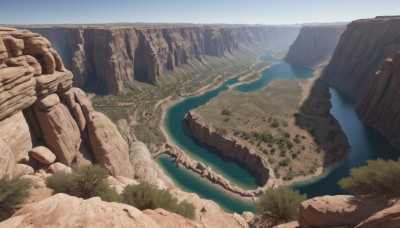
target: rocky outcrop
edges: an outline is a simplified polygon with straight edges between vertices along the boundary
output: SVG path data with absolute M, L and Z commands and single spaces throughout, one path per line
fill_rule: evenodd
M 49 41 L 38 34 L 23 30 L 0 27 L 0 164 L 0 176 L 12 175 L 14 169 L 16 173 L 20 173 L 21 164 L 16 166 L 15 163 L 24 163 L 36 169 L 39 165 L 28 156 L 33 157 L 41 163 L 47 165 L 57 161 L 69 166 L 74 163 L 81 164 L 87 164 L 96 161 L 101 165 L 109 170 L 111 174 L 133 177 L 132 169 L 128 157 L 128 146 L 112 122 L 103 115 L 94 111 L 90 102 L 80 89 L 72 88 L 72 73 L 65 69 L 60 57 L 51 46 Z
M 67 68 L 72 70 L 74 76 L 74 85 L 83 88 L 100 93 L 117 93 L 123 89 L 124 85 L 135 80 L 156 83 L 158 77 L 165 69 L 170 70 L 194 60 L 202 61 L 206 55 L 223 57 L 229 53 L 233 53 L 243 45 L 254 44 L 258 43 L 266 46 L 274 44 L 278 46 L 287 45 L 293 42 L 299 31 L 299 27 L 237 26 L 194 26 L 190 27 L 184 26 L 156 26 L 101 25 L 97 26 L 55 26 L 25 27 L 32 31 L 37 32 L 49 39 L 64 61 Z
M 259 178 L 259 182 L 260 186 L 266 185 L 270 178 L 268 164 L 263 157 L 246 147 L 240 144 L 236 140 L 227 138 L 220 133 L 207 126 L 206 125 L 197 114 L 191 111 L 186 115 L 185 119 L 190 129 L 192 134 L 196 139 L 221 151 L 224 155 L 234 159 L 244 164 L 251 170 L 258 174 Z
M 125 204 L 104 202 L 98 197 L 91 198 L 86 200 L 63 194 L 57 194 L 35 203 L 29 204 L 18 211 L 10 218 L 0 223 L 1 227 L 68 227 L 149 227 L 153 228 L 160 227 L 204 227 L 204 226 L 192 220 L 187 219 L 175 214 L 160 209 L 153 211 L 145 211 L 144 213 L 133 207 Z
M 322 76 L 323 80 L 345 92 L 353 99 L 357 106 L 357 110 L 361 118 L 368 124 L 372 126 L 385 136 L 393 146 L 400 150 L 400 114 L 398 94 L 400 87 L 399 72 L 400 30 L 400 17 L 378 17 L 374 19 L 357 20 L 348 25 L 347 29 L 343 34 L 330 62 L 323 72 Z
M 384 209 L 389 206 L 388 200 L 383 197 L 374 198 L 372 197 L 358 197 L 346 195 L 338 195 L 334 196 L 328 196 L 316 197 L 302 202 L 297 215 L 297 220 L 300 226 L 304 228 L 315 227 L 339 227 L 343 226 L 350 227 L 354 227 L 375 213 Z
M 377 17 L 373 19 L 366 19 L 353 21 L 348 25 L 346 30 L 341 37 L 330 62 L 324 70 L 321 77 L 330 84 L 344 91 L 355 101 L 359 99 L 363 92 L 369 89 L 367 85 L 369 80 L 381 67 L 386 58 L 391 57 L 400 50 L 400 17 Z
M 398 227 L 400 223 L 400 204 L 396 204 L 393 206 L 385 209 L 376 213 L 356 226 L 356 228 L 368 228 L 385 227 L 389 228 L 390 227 Z
M 340 36 L 344 31 L 346 27 L 343 25 L 337 25 L 335 26 L 305 26 L 301 28 L 299 35 L 295 41 L 290 47 L 287 55 L 285 58 L 288 62 L 311 69 L 315 69 L 319 67 L 324 64 L 328 63 L 339 41 Z
M 400 149 L 400 76 L 400 51 L 391 58 L 388 58 L 378 72 L 370 78 L 365 90 L 359 100 L 357 100 L 357 111 L 364 122 L 372 126 L 386 137 L 392 145 L 399 149 Z

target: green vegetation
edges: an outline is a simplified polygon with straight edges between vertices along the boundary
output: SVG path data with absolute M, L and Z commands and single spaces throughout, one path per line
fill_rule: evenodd
M 230 110 L 226 109 L 224 109 L 221 111 L 221 115 L 231 116 L 231 114 L 232 114 Z
M 141 210 L 150 209 L 162 208 L 172 212 L 174 212 L 188 218 L 194 219 L 195 213 L 195 209 L 194 205 L 186 202 L 187 201 L 178 202 L 176 198 L 174 198 L 168 190 L 162 190 L 158 189 L 154 186 L 145 182 L 138 185 L 130 185 L 125 188 L 122 194 L 123 202 L 127 204 L 131 205 Z
M 46 183 L 47 187 L 52 188 L 57 193 L 63 193 L 79 197 L 86 199 L 93 197 L 98 196 L 103 200 L 109 202 L 120 202 L 121 199 L 118 193 L 112 188 L 107 184 L 108 171 L 104 169 L 97 165 L 87 165 L 85 166 L 73 167 L 73 173 L 57 172 L 53 175 L 47 178 Z
M 30 195 L 29 190 L 32 185 L 31 181 L 27 179 L 22 178 L 18 176 L 12 179 L 4 177 L 0 179 L 0 211 L 8 212 L 13 210 L 24 203 L 29 196 Z
M 300 195 L 298 191 L 293 191 L 285 187 L 281 186 L 277 188 L 271 188 L 267 189 L 266 193 L 260 197 L 259 201 L 256 203 L 256 207 L 257 211 L 261 214 L 268 213 L 274 217 L 275 223 L 282 222 L 287 222 L 292 221 L 296 219 L 296 214 L 297 210 L 301 203 L 303 201 L 307 199 L 306 195 Z
M 340 186 L 345 190 L 357 195 L 365 195 L 374 194 L 394 196 L 400 196 L 400 161 L 386 160 L 378 159 L 368 161 L 366 166 L 351 169 L 349 177 L 341 179 L 339 182 Z
M 151 85 L 146 83 L 135 81 L 128 85 L 124 91 L 117 95 L 96 95 L 92 101 L 95 109 L 105 114 L 114 122 L 116 122 L 121 119 L 126 119 L 129 123 L 133 123 L 134 132 L 138 140 L 150 145 L 158 147 L 166 140 L 160 128 L 162 115 L 161 100 L 175 100 L 181 97 L 188 96 L 208 85 L 212 87 L 216 86 L 228 78 L 237 75 L 243 76 L 258 71 L 266 66 L 266 63 L 253 64 L 258 54 L 262 53 L 263 48 L 255 45 L 241 48 L 234 55 L 228 55 L 224 58 L 206 56 L 202 62 L 195 60 L 190 60 L 189 64 L 185 64 L 176 68 L 172 71 L 164 70 L 161 75 L 157 77 L 158 81 L 156 85 Z M 227 123 L 230 120 L 226 119 Z
M 110 187 L 107 182 L 108 172 L 104 169 L 97 165 L 85 165 L 87 166 L 73 167 L 73 173 L 57 172 L 53 175 L 47 178 L 46 183 L 47 187 L 52 188 L 57 193 L 63 193 L 79 197 L 86 199 L 97 196 L 101 198 L 103 201 L 112 202 L 119 202 L 131 205 L 141 210 L 150 209 L 163 208 L 167 210 L 181 215 L 185 217 L 193 219 L 195 215 L 195 206 L 185 201 L 180 202 L 175 198 L 174 198 L 168 190 L 159 190 L 153 185 L 145 182 L 138 185 L 127 185 L 121 195 L 116 192 L 114 188 Z M 19 199 L 18 195 L 15 195 L 15 199 Z M 23 190 L 19 184 L 14 186 L 19 187 Z M 15 191 L 15 187 L 11 188 Z M 1 192 L 1 185 L 0 186 L 0 194 Z

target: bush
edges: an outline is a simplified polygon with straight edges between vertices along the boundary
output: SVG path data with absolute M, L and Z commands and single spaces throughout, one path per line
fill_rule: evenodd
M 400 161 L 396 161 L 390 160 L 387 161 L 380 159 L 376 160 L 371 160 L 367 162 L 367 166 L 356 168 L 351 169 L 349 177 L 341 179 L 338 184 L 345 190 L 357 195 L 361 195 L 376 194 L 394 196 L 400 196 Z
M 87 165 L 85 166 L 73 167 L 73 173 L 57 172 L 53 175 L 47 178 L 46 183 L 47 187 L 52 188 L 57 193 L 63 193 L 79 197 L 86 199 L 97 196 L 101 198 L 103 201 L 112 202 L 120 202 L 121 199 L 118 193 L 112 188 L 107 184 L 108 171 L 104 169 L 97 165 Z
M 138 185 L 130 185 L 125 188 L 122 194 L 123 202 L 127 204 L 131 205 L 141 210 L 150 209 L 162 208 L 169 211 L 179 214 L 185 217 L 193 219 L 195 215 L 195 208 L 193 204 L 188 203 L 185 201 L 178 203 L 177 199 L 172 196 L 168 190 L 162 190 L 158 189 L 153 185 L 149 183 L 144 182 Z
M 29 190 L 32 185 L 32 184 L 30 180 L 19 177 L 14 177 L 16 178 L 10 179 L 5 177 L 0 179 L 0 210 L 8 212 L 23 204 L 30 195 L 30 194 Z
M 293 191 L 285 187 L 281 186 L 277 188 L 271 188 L 267 189 L 266 193 L 260 197 L 259 201 L 256 204 L 256 209 L 260 214 L 269 213 L 274 217 L 275 223 L 282 221 L 284 222 L 288 222 L 296 219 L 296 215 L 297 209 L 300 206 L 301 202 L 307 199 L 306 195 L 300 195 L 298 191 Z
M 231 116 L 231 111 L 227 109 L 223 109 L 221 112 L 221 115 L 230 116 Z

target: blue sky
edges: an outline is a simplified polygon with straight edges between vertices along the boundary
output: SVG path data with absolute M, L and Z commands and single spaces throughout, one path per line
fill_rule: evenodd
M 400 14 L 400 0 L 290 0 L 277 0 L 273 1 L 267 0 L 107 0 L 70 0 L 66 1 L 56 0 L 0 0 L 0 24 L 48 24 L 71 23 L 102 23 L 125 22 L 145 22 L 154 23 L 158 22 L 173 23 L 177 22 L 200 23 L 281 24 L 349 21 L 357 19 L 374 17 L 378 15 L 393 15 Z

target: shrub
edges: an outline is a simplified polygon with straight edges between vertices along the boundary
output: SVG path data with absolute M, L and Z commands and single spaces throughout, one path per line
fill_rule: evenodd
M 367 161 L 367 166 L 358 168 L 354 168 L 350 170 L 350 176 L 339 181 L 339 185 L 345 190 L 357 195 L 378 194 L 383 195 L 396 196 L 400 196 L 400 161 L 386 160 L 379 159 Z
M 8 212 L 23 204 L 29 196 L 30 194 L 29 190 L 32 185 L 31 181 L 27 179 L 22 178 L 18 176 L 12 179 L 7 178 L 5 177 L 0 179 L 0 210 Z
M 221 115 L 230 116 L 231 116 L 231 111 L 227 109 L 223 109 L 221 112 Z
M 57 172 L 53 175 L 47 178 L 46 183 L 47 187 L 52 188 L 57 193 L 63 193 L 79 197 L 86 199 L 93 197 L 98 196 L 104 201 L 113 202 L 121 202 L 120 197 L 118 193 L 112 188 L 107 184 L 108 171 L 104 169 L 97 165 L 87 165 L 85 166 L 73 167 L 73 173 Z
M 154 185 L 144 182 L 138 185 L 128 185 L 124 190 L 122 194 L 123 202 L 127 204 L 131 205 L 141 210 L 150 209 L 162 208 L 167 210 L 181 215 L 185 217 L 193 219 L 195 215 L 195 208 L 193 204 L 188 203 L 185 201 L 178 203 L 177 199 L 172 196 L 168 190 L 163 190 L 157 189 Z
M 288 222 L 296 219 L 296 215 L 297 209 L 300 206 L 301 202 L 307 199 L 306 195 L 300 195 L 298 191 L 293 191 L 285 187 L 281 186 L 277 188 L 269 188 L 264 195 L 261 196 L 256 204 L 256 208 L 258 212 L 263 214 L 265 213 L 269 213 L 274 217 L 275 223 L 281 221 Z

